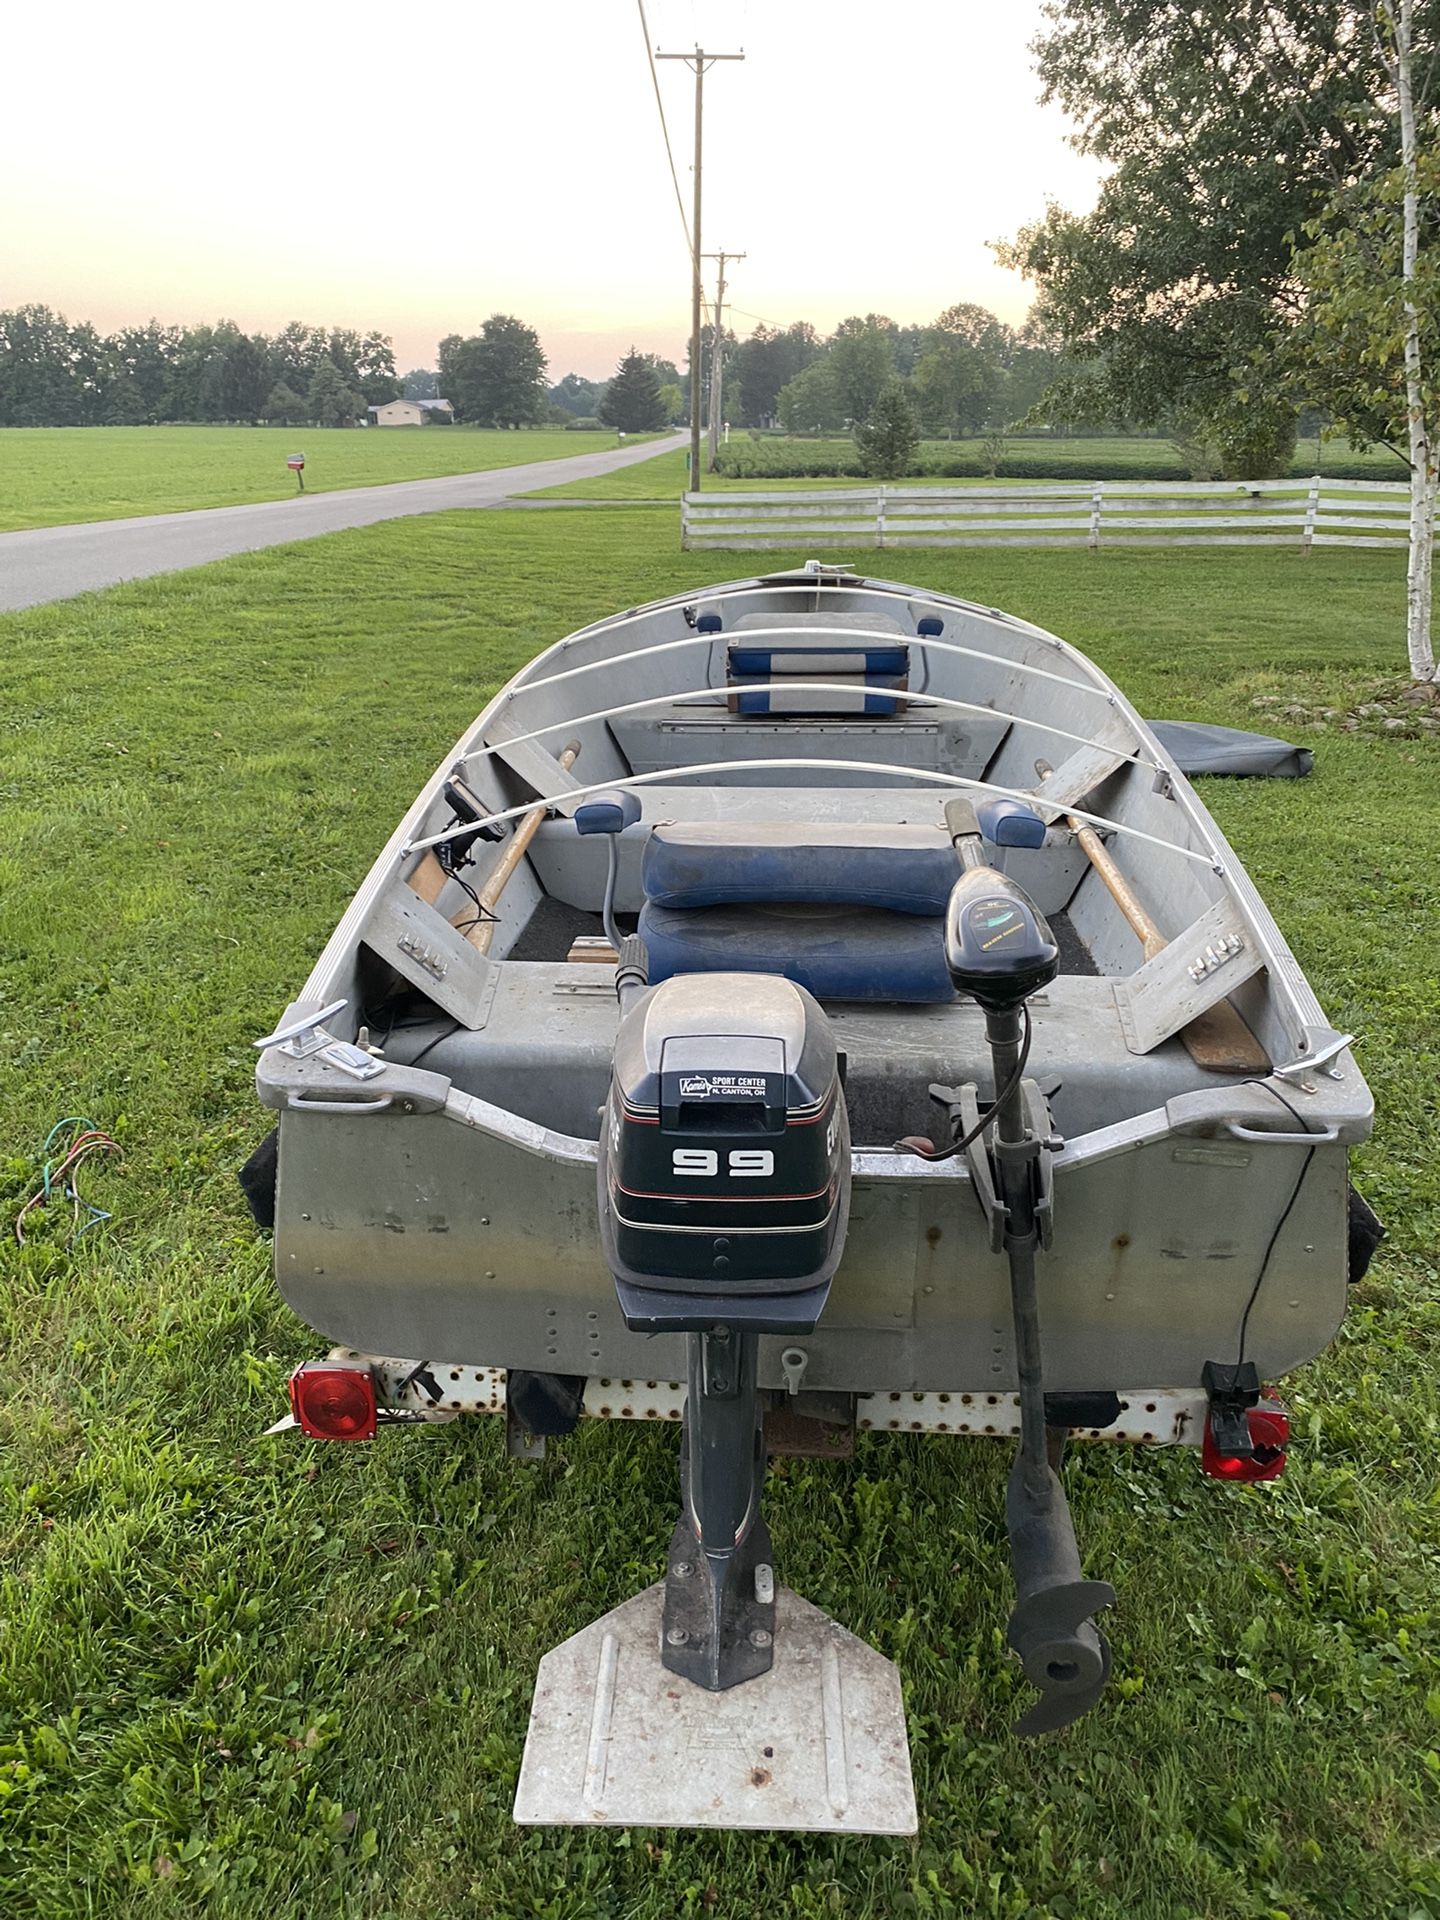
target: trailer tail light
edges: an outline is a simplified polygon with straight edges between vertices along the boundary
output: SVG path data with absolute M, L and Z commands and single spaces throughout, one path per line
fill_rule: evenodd
M 1284 1472 L 1289 1434 L 1288 1413 L 1275 1403 L 1249 1407 L 1245 1412 L 1252 1452 L 1246 1453 L 1223 1452 L 1215 1436 L 1215 1409 L 1211 1409 L 1207 1416 L 1202 1444 L 1201 1465 L 1205 1475 L 1225 1481 L 1249 1483 L 1277 1479 Z
M 292 1412 L 303 1432 L 311 1438 L 346 1441 L 369 1440 L 376 1434 L 377 1406 L 374 1381 L 370 1369 L 329 1362 L 308 1362 L 297 1368 L 290 1380 L 289 1389 Z

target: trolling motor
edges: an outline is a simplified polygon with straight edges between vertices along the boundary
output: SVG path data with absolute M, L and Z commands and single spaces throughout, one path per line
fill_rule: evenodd
M 1048 1188 L 1046 1157 L 1058 1145 L 1036 1124 L 1044 1103 L 1028 1096 L 1023 1076 L 1031 1036 L 1027 1001 L 1059 972 L 1059 950 L 1046 921 L 1016 882 L 984 863 L 983 838 L 998 844 L 1038 844 L 1045 831 L 1039 817 L 1006 801 L 1003 815 L 987 802 L 983 821 L 969 800 L 948 802 L 945 819 L 966 869 L 949 897 L 944 935 L 946 965 L 957 991 L 974 999 L 983 1010 L 996 1090 L 990 1120 L 992 1177 L 1003 1211 L 1003 1244 L 1009 1260 L 1022 1433 L 1007 1492 L 1007 1524 L 1016 1597 L 1007 1639 L 1042 1698 L 1018 1722 L 1017 1732 L 1030 1736 L 1067 1726 L 1095 1704 L 1110 1676 L 1109 1644 L 1091 1616 L 1116 1598 L 1110 1583 L 1083 1578 L 1068 1502 L 1049 1453 L 1036 1279 L 1039 1202 Z
M 833 1033 L 822 1009 L 804 989 L 778 976 L 718 973 L 675 976 L 649 991 L 624 980 L 610 1094 L 602 1114 L 598 1183 L 601 1242 L 631 1331 L 686 1333 L 688 1381 L 681 1456 L 682 1512 L 672 1537 L 665 1584 L 661 1656 L 666 1669 L 717 1693 L 769 1671 L 774 1657 L 777 1582 L 760 1497 L 765 1465 L 757 1376 L 758 1336 L 813 1332 L 843 1250 L 850 1195 L 850 1142 Z

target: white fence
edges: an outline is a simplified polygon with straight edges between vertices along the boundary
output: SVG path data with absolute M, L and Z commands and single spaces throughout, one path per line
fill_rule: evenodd
M 682 548 L 746 550 L 801 547 L 820 537 L 873 547 L 1063 546 L 1288 545 L 1305 549 L 1323 545 L 1404 549 L 1408 532 L 1409 490 L 1405 483 L 1312 479 L 1193 483 L 1099 482 L 932 487 L 890 486 L 761 492 L 717 491 L 682 496 Z

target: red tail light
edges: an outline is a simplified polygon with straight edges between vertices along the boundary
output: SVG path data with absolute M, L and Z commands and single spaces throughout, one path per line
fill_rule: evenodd
M 1288 1414 L 1276 1404 L 1250 1407 L 1245 1414 L 1254 1451 L 1249 1455 L 1223 1454 L 1214 1441 L 1211 1416 L 1207 1416 L 1202 1446 L 1201 1469 L 1208 1476 L 1227 1481 L 1249 1483 L 1277 1479 L 1284 1471 L 1289 1433 Z
M 369 1369 L 331 1362 L 303 1363 L 291 1377 L 289 1387 L 292 1411 L 303 1432 L 311 1438 L 346 1441 L 367 1440 L 376 1435 L 377 1409 L 374 1381 Z

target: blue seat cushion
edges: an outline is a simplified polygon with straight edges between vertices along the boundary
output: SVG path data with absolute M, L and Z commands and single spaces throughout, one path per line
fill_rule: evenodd
M 757 646 L 731 642 L 727 658 L 731 709 L 743 715 L 789 715 L 798 717 L 852 712 L 867 715 L 894 715 L 899 703 L 889 695 L 908 686 L 908 648 L 904 646 Z M 798 683 L 823 682 L 837 690 L 825 693 L 801 692 L 784 685 L 788 679 Z
M 655 825 L 646 844 L 641 879 L 647 900 L 666 909 L 694 909 L 753 903 L 801 903 L 875 908 L 902 915 L 942 916 L 962 867 L 947 833 L 939 827 L 904 825 L 675 823 Z
M 817 999 L 918 1004 L 949 1002 L 956 996 L 944 963 L 943 918 L 840 905 L 749 904 L 681 911 L 646 901 L 637 926 L 646 946 L 652 985 L 682 972 L 743 971 L 781 975 L 808 989 Z
M 732 710 L 744 715 L 815 716 L 850 712 L 868 715 L 894 715 L 899 703 L 888 694 L 908 687 L 909 649 L 904 645 L 758 645 L 731 641 L 726 659 Z M 828 693 L 802 693 L 784 685 L 787 680 L 825 683 L 839 689 Z
M 901 684 L 908 673 L 909 649 L 904 644 L 852 646 L 830 644 L 811 646 L 798 645 L 762 646 L 732 642 L 726 659 L 730 678 L 766 678 L 789 675 L 821 679 L 837 673 L 900 677 Z

